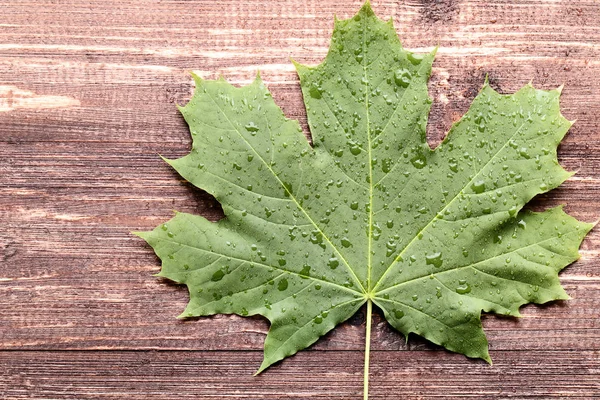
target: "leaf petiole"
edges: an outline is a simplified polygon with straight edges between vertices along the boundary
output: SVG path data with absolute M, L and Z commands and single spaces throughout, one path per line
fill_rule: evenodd
M 366 326 L 365 353 L 364 370 L 364 390 L 363 388 L 364 395 L 363 399 L 368 400 L 369 392 L 369 373 L 370 351 L 370 342 L 372 319 L 372 300 L 368 298 L 367 303 Z

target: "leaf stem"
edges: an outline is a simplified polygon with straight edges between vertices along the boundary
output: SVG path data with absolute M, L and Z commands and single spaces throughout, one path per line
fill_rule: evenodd
M 364 395 L 363 399 L 368 400 L 369 394 L 369 375 L 370 353 L 370 342 L 372 319 L 372 302 L 370 298 L 367 301 L 366 330 L 365 349 L 364 374 L 363 383 L 364 381 L 364 387 L 363 391 Z

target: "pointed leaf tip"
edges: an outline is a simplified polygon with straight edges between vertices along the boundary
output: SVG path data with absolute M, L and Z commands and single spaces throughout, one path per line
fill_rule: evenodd
M 195 71 L 189 71 L 190 75 L 191 75 L 194 82 L 195 88 L 196 90 L 202 86 L 204 82 L 204 79 L 199 75 L 194 72 Z
M 132 235 L 139 237 L 145 240 L 146 236 L 150 233 L 146 231 L 130 231 L 129 233 Z
M 263 372 L 267 369 L 273 364 L 269 362 L 264 358 L 260 366 L 253 375 L 253 376 L 257 376 Z
M 298 62 L 290 57 L 290 59 L 293 65 L 296 70 L 297 74 L 301 77 L 302 77 L 302 74 L 306 73 L 306 71 L 310 69 L 310 66 L 308 66 Z
M 366 16 L 370 16 L 374 15 L 374 12 L 371 5 L 370 0 L 366 0 L 359 12 L 358 15 L 363 14 Z

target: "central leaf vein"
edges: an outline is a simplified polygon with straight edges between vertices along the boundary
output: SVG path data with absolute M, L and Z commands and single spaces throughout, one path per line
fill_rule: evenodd
M 373 202 L 373 188 L 372 153 L 370 122 L 369 97 L 369 86 L 367 64 L 366 25 L 367 18 L 363 18 L 363 41 L 362 45 L 363 51 L 363 81 L 365 84 L 365 101 L 367 125 L 367 134 L 368 158 L 367 162 L 369 174 L 369 205 L 368 209 L 369 217 L 367 233 L 368 231 L 367 280 L 367 293 L 371 292 L 372 253 L 372 238 Z

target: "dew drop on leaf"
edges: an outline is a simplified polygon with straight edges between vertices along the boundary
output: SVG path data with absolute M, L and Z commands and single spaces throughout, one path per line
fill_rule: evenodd
M 397 85 L 406 88 L 410 83 L 412 76 L 409 70 L 403 68 L 395 71 L 394 76 L 394 80 Z
M 485 187 L 485 181 L 481 180 L 478 180 L 474 182 L 471 187 L 473 191 L 477 194 L 480 194 L 484 192 L 485 192 L 486 185 Z
M 467 294 L 471 292 L 471 287 L 465 280 L 461 280 L 459 281 L 459 285 L 456 289 L 456 292 L 459 294 Z
M 214 282 L 216 282 L 222 280 L 225 275 L 225 273 L 223 270 L 219 269 L 220 270 L 215 271 L 210 279 Z
M 252 121 L 245 125 L 245 129 L 250 132 L 254 134 L 259 131 L 259 127 L 256 124 L 256 123 Z
M 414 157 L 410 159 L 410 161 L 415 168 L 420 169 L 424 168 L 427 164 L 426 160 L 423 156 L 419 155 Z
M 443 262 L 442 257 L 442 253 L 440 252 L 436 252 L 425 256 L 427 266 L 428 265 L 433 265 L 433 266 L 438 268 L 442 266 Z
M 288 280 L 284 278 L 279 281 L 278 286 L 277 286 L 279 291 L 285 291 L 288 287 Z
M 339 260 L 335 257 L 331 257 L 328 262 L 328 266 L 332 269 L 336 269 L 339 265 Z

